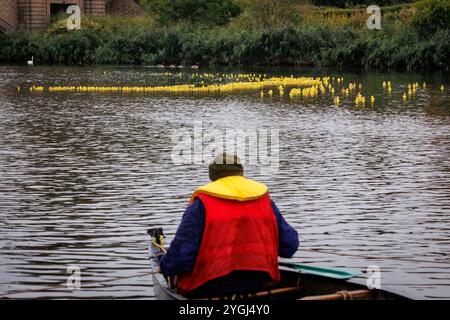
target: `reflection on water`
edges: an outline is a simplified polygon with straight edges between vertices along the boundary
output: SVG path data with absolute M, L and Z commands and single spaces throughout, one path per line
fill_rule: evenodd
M 306 101 L 276 97 L 260 99 L 259 94 L 251 92 L 226 95 L 175 95 L 58 93 L 16 94 L 16 85 L 116 84 L 158 84 L 183 83 L 190 79 L 189 71 L 180 75 L 158 73 L 148 68 L 82 68 L 38 67 L 32 68 L 0 67 L 0 240 L 0 295 L 16 292 L 8 297 L 153 298 L 151 275 L 144 275 L 148 270 L 146 228 L 162 225 L 171 240 L 191 192 L 207 180 L 207 167 L 199 165 L 176 166 L 171 163 L 171 132 L 180 127 L 192 128 L 194 120 L 203 120 L 203 128 L 280 128 L 280 169 L 278 174 L 264 174 L 256 167 L 247 167 L 247 175 L 269 185 L 272 196 L 288 220 L 300 232 L 301 248 L 295 256 L 296 261 L 322 265 L 364 268 L 374 263 L 382 268 L 382 285 L 390 284 L 427 298 L 450 298 L 450 221 L 450 94 L 437 89 L 441 82 L 449 86 L 449 79 L 439 75 L 392 74 L 329 72 L 331 76 L 343 76 L 345 80 L 362 82 L 366 93 L 376 96 L 376 106 L 361 109 L 346 101 L 339 107 L 331 106 L 332 99 L 320 97 Z M 56 284 L 66 283 L 68 265 L 79 265 L 82 274 L 81 291 L 71 292 L 64 287 L 46 289 Z M 407 84 L 414 81 L 430 83 L 428 88 L 406 105 L 401 98 Z M 385 80 L 393 81 L 392 96 L 384 94 L 380 83 Z M 322 76 L 320 71 L 290 71 L 286 74 Z M 311 249 L 320 249 L 330 253 L 313 253 Z

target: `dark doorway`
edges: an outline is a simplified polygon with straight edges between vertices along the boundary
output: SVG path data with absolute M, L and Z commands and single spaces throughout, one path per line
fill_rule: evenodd
M 53 21 L 58 20 L 62 18 L 67 17 L 67 13 L 66 12 L 68 7 L 74 4 L 65 4 L 51 3 L 50 6 L 50 19 Z

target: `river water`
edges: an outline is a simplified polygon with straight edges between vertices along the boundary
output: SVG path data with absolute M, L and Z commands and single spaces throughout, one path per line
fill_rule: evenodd
M 390 285 L 424 298 L 450 298 L 450 78 L 440 74 L 377 73 L 328 70 L 251 70 L 271 74 L 344 77 L 344 84 L 353 81 L 363 83 L 363 92 L 376 98 L 375 106 L 355 107 L 352 98 L 335 107 L 330 96 L 307 99 L 291 99 L 286 95 L 260 98 L 256 91 L 222 94 L 149 94 L 44 92 L 40 93 L 17 92 L 17 86 L 46 85 L 158 85 L 200 81 L 189 71 L 158 70 L 153 68 L 111 67 L 82 68 L 2 66 L 0 73 L 0 296 L 14 298 L 153 298 L 152 280 L 149 274 L 146 229 L 155 226 L 163 226 L 170 243 L 192 190 L 207 181 L 207 166 L 202 164 L 174 165 L 170 157 L 174 144 L 171 137 L 176 128 L 194 129 L 194 120 L 202 121 L 203 129 L 279 129 L 279 172 L 261 170 L 256 164 L 246 167 L 246 175 L 267 184 L 275 201 L 286 218 L 300 233 L 300 248 L 293 261 L 327 266 L 360 268 L 376 264 L 381 270 L 381 285 Z M 69 266 L 80 267 L 82 290 L 70 290 L 65 285 Z M 421 85 L 416 97 L 405 103 L 401 98 L 408 84 L 416 81 Z M 392 94 L 383 91 L 381 82 L 392 81 Z M 429 85 L 422 89 L 424 81 Z

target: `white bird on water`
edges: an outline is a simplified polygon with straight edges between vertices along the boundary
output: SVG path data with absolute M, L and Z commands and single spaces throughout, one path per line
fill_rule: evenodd
M 27 64 L 30 66 L 33 66 L 34 64 L 34 57 L 33 55 L 31 60 L 28 60 Z

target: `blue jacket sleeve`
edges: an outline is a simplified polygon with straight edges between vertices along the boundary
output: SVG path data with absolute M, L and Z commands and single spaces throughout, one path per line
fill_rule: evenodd
M 281 214 L 278 208 L 272 200 L 272 208 L 275 214 L 277 220 L 279 236 L 279 256 L 285 258 L 291 258 L 297 250 L 299 245 L 299 240 L 297 231 L 288 224 Z
M 181 222 L 178 228 L 175 236 L 166 255 L 162 256 L 160 260 L 160 269 L 164 276 L 172 276 L 185 273 L 191 271 L 194 265 L 197 254 L 199 250 L 204 228 L 205 220 L 205 210 L 203 204 L 199 199 L 195 199 L 193 203 L 186 209 Z

